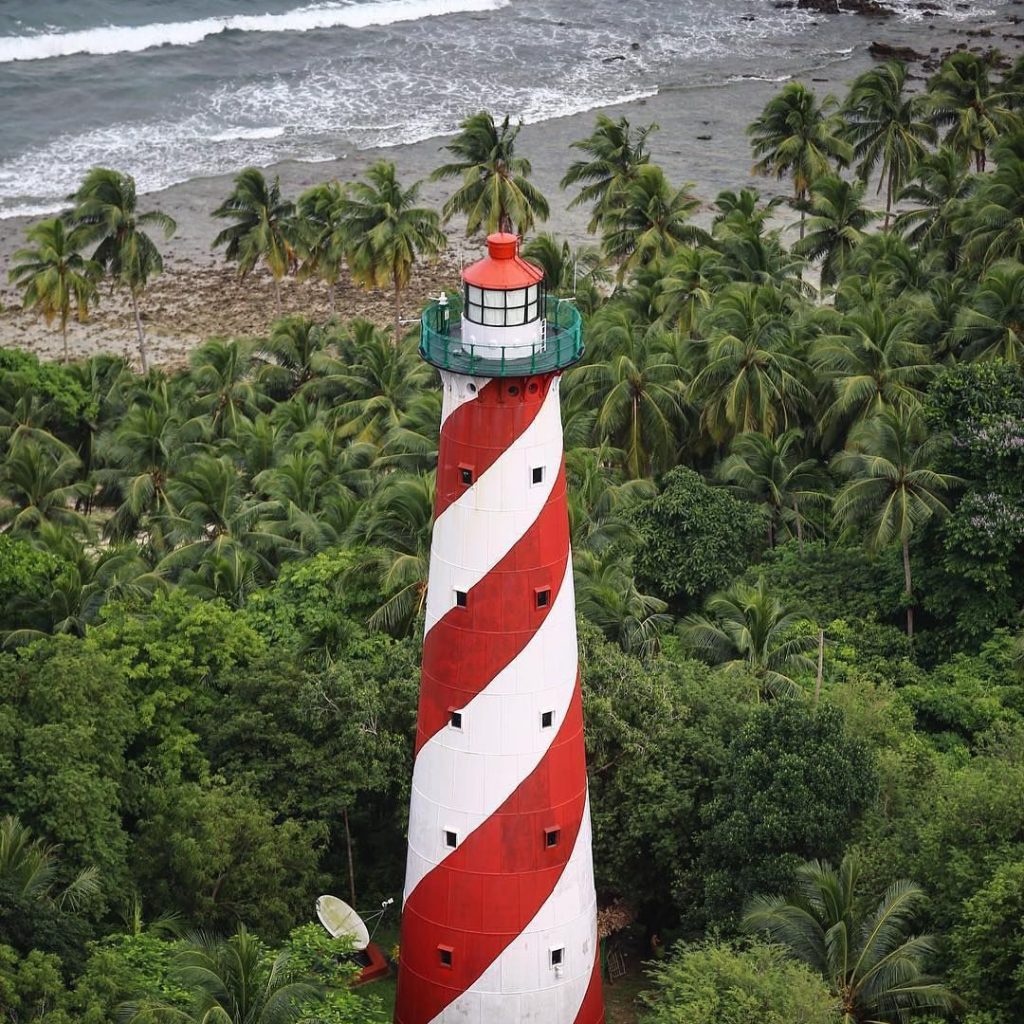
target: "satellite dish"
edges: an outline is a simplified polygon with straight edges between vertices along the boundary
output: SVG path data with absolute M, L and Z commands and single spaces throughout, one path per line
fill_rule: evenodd
M 368 929 L 358 913 L 342 900 L 332 895 L 321 895 L 316 902 L 315 909 L 320 922 L 332 937 L 351 936 L 354 950 L 364 950 L 370 941 Z

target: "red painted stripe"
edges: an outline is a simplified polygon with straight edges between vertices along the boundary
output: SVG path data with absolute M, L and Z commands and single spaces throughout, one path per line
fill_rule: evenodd
M 555 375 L 490 380 L 480 391 L 475 399 L 462 404 L 445 421 L 441 428 L 436 482 L 435 519 L 469 488 L 462 480 L 461 468 L 470 468 L 474 482 L 521 436 L 534 420 L 544 402 Z
M 417 727 L 416 752 L 448 722 L 451 709 L 463 708 L 489 684 L 523 650 L 543 622 L 557 598 L 565 573 L 570 550 L 564 462 L 547 500 L 533 524 L 484 578 L 467 592 L 467 607 L 454 607 L 438 620 L 425 636 Z M 535 591 L 548 587 L 551 592 L 548 605 L 538 609 Z
M 595 953 L 595 960 L 590 980 L 583 1001 L 573 1024 L 604 1024 L 605 1016 L 600 971 L 600 944 Z
M 404 903 L 402 921 L 400 982 L 395 1016 L 395 1024 L 420 1024 L 431 1020 L 474 983 L 535 916 L 554 889 L 572 853 L 586 804 L 586 779 L 580 685 L 577 677 L 574 695 L 561 728 L 541 762 L 499 809 L 466 838 L 450 855 L 423 878 Z M 561 828 L 560 843 L 552 848 L 545 847 L 545 828 Z M 452 966 L 441 965 L 438 945 L 452 948 Z

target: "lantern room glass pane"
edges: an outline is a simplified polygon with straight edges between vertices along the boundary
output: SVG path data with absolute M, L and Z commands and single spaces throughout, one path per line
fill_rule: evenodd
M 506 305 L 509 307 L 526 305 L 526 293 L 527 289 L 520 288 L 511 290 L 506 293 Z
M 466 314 L 468 320 L 478 323 L 483 323 L 483 313 L 482 306 L 472 304 L 467 306 Z
M 484 304 L 486 307 L 497 308 L 503 308 L 505 304 L 504 299 L 505 293 L 501 291 L 483 290 Z
M 505 310 L 501 309 L 494 309 L 486 308 L 483 312 L 483 324 L 486 325 L 500 326 L 504 325 Z
M 527 321 L 532 321 L 538 318 L 538 306 L 534 303 L 527 307 Z
M 523 307 L 510 309 L 506 312 L 506 325 L 521 325 L 525 323 L 525 309 Z
M 482 290 L 478 287 L 470 285 L 468 287 L 468 301 L 471 303 L 481 304 L 482 300 Z
M 539 296 L 539 285 L 533 285 L 527 289 L 528 295 L 528 301 L 532 303 L 537 303 Z

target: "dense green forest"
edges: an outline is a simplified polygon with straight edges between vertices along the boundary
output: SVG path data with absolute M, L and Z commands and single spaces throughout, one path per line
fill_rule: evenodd
M 443 212 L 426 210 L 383 162 L 356 185 L 323 184 L 290 201 L 256 169 L 244 170 L 216 216 L 231 222 L 217 239 L 244 274 L 258 265 L 334 283 L 343 273 L 395 293 L 397 335 L 369 322 L 280 318 L 266 338 L 208 340 L 182 372 L 135 371 L 113 356 L 49 365 L 15 349 L 0 350 L 0 816 L 0 1018 L 11 1021 L 385 1020 L 383 1006 L 348 991 L 349 967 L 311 916 L 316 894 L 333 890 L 365 907 L 400 894 L 440 406 L 436 377 L 397 318 L 413 264 L 441 248 L 443 219 L 465 214 L 470 230 L 515 227 L 556 294 L 574 296 L 585 318 L 586 357 L 564 375 L 563 402 L 599 898 L 636 922 L 618 938 L 656 961 L 641 1020 L 788 1024 L 953 1019 L 969 1024 L 1012 1024 L 1024 1019 L 1024 68 L 964 52 L 949 58 L 923 91 L 911 96 L 904 67 L 887 63 L 859 77 L 840 104 L 821 101 L 801 83 L 786 84 L 749 129 L 758 170 L 792 184 L 792 245 L 774 225 L 781 204 L 750 191 L 719 194 L 709 229 L 693 224 L 697 200 L 656 165 L 656 129 L 598 117 L 592 136 L 573 144 L 564 183 L 591 212 L 597 246 L 576 251 L 533 228 L 548 212 L 508 121 L 469 117 L 437 176 L 459 182 Z M 138 214 L 132 179 L 103 168 L 89 174 L 66 216 L 34 225 L 12 273 L 32 304 L 62 329 L 108 279 L 137 310 L 162 259 L 146 225 L 174 229 L 164 214 Z

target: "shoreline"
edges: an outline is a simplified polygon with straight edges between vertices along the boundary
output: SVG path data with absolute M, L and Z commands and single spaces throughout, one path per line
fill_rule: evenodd
M 568 144 L 591 133 L 597 112 L 638 125 L 657 122 L 661 129 L 650 137 L 651 160 L 661 165 L 675 188 L 689 182 L 702 205 L 694 221 L 707 227 L 714 198 L 722 190 L 755 187 L 766 197 L 790 194 L 786 182 L 753 175 L 745 129 L 785 80 L 804 80 L 819 96 L 842 95 L 851 79 L 880 62 L 867 49 L 873 40 L 910 48 L 929 60 L 955 48 L 984 51 L 994 46 L 1012 60 L 1022 52 L 1024 29 L 1009 5 L 986 22 L 936 18 L 909 23 L 851 14 L 821 16 L 844 19 L 839 28 L 849 27 L 850 50 L 823 67 L 803 69 L 780 81 L 738 77 L 722 83 L 664 85 L 652 96 L 523 125 L 516 151 L 533 163 L 532 181 L 549 200 L 552 216 L 534 232 L 550 232 L 574 246 L 596 244 L 596 238 L 586 234 L 587 210 L 567 208 L 575 192 L 562 192 L 557 184 L 576 154 Z M 179 229 L 173 239 L 156 241 L 164 256 L 165 272 L 152 280 L 140 302 L 153 364 L 173 367 L 184 363 L 190 350 L 208 338 L 262 335 L 275 314 L 268 274 L 258 272 L 243 281 L 210 243 L 221 225 L 209 215 L 231 190 L 233 173 L 190 180 L 140 197 L 140 210 L 160 209 L 175 218 Z M 293 198 L 306 187 L 327 180 L 353 180 L 379 158 L 395 161 L 403 185 L 422 180 L 419 204 L 439 209 L 454 185 L 425 179 L 445 159 L 446 135 L 406 144 L 342 152 L 335 160 L 313 163 L 286 161 L 262 168 L 269 178 L 279 174 L 283 194 Z M 6 281 L 13 252 L 25 244 L 25 228 L 42 217 L 0 220 L 0 345 L 21 347 L 45 359 L 60 358 L 60 330 L 48 328 L 36 314 L 20 310 L 20 296 Z M 72 359 L 103 351 L 136 359 L 135 328 L 126 303 L 104 291 L 87 324 L 69 323 L 68 336 Z M 466 238 L 455 221 L 447 227 L 449 250 L 436 265 L 418 267 L 402 304 L 409 316 L 453 278 L 462 262 L 478 258 L 483 241 Z M 357 290 L 347 278 L 339 282 L 336 311 L 342 322 L 362 314 L 386 326 L 392 320 L 390 293 Z M 324 284 L 286 279 L 282 284 L 283 312 L 327 317 L 329 300 Z M 910 76 L 921 87 L 930 73 L 913 61 Z M 797 219 L 787 207 L 773 223 L 784 228 Z

